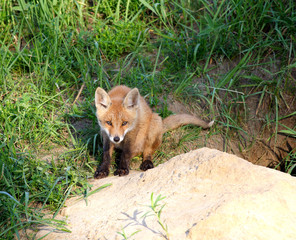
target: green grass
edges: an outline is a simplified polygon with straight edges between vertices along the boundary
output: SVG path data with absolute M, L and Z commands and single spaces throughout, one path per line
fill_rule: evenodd
M 0 197 L 1 216 L 0 221 L 0 239 L 24 238 L 33 239 L 35 233 L 25 233 L 26 228 L 36 229 L 37 224 L 50 225 L 66 231 L 65 223 L 54 219 L 55 214 L 62 208 L 67 198 L 76 195 L 88 196 L 91 187 L 88 182 L 101 158 L 101 144 L 93 103 L 95 89 L 99 86 L 109 89 L 118 84 L 125 84 L 131 87 L 138 87 L 149 103 L 163 118 L 172 113 L 168 108 L 168 99 L 172 98 L 189 107 L 194 112 L 202 112 L 204 118 L 215 118 L 217 124 L 206 137 L 204 144 L 213 136 L 222 136 L 224 151 L 231 151 L 230 142 L 236 141 L 241 151 L 247 150 L 259 136 L 265 133 L 264 137 L 275 142 L 283 135 L 295 140 L 295 123 L 296 111 L 293 99 L 296 89 L 295 71 L 296 31 L 296 4 L 293 0 L 269 1 L 233 0 L 229 1 L 147 0 L 126 0 L 116 1 L 98 0 L 88 1 L 0 0 L 0 184 L 1 188 Z M 202 139 L 201 132 L 189 127 L 181 128 L 183 135 L 173 143 L 176 149 L 160 149 L 156 155 L 156 163 L 160 163 L 177 153 L 187 151 Z M 279 163 L 280 169 L 295 176 L 295 148 L 290 146 Z M 255 135 L 249 128 L 258 121 L 260 126 Z M 265 129 L 273 129 L 273 133 L 266 137 Z M 167 133 L 164 140 L 170 140 L 171 133 Z M 45 209 L 51 212 L 51 216 L 43 214 Z

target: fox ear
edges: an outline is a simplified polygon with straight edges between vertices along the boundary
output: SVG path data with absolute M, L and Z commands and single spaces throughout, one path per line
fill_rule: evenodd
M 95 96 L 95 103 L 96 107 L 99 111 L 100 108 L 101 110 L 106 109 L 111 105 L 111 101 L 109 96 L 105 90 L 99 87 L 96 89 Z
M 128 108 L 132 108 L 137 107 L 139 103 L 139 99 L 140 95 L 138 90 L 139 89 L 135 88 L 133 89 L 128 93 L 124 99 L 123 104 L 124 107 Z

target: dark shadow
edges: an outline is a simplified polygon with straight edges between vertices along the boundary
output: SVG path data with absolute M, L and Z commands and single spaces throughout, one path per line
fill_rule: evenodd
M 132 216 L 126 213 L 122 212 L 122 214 L 128 218 L 125 220 L 129 222 L 123 227 L 125 228 L 129 226 L 142 226 L 149 230 L 150 231 L 155 234 L 157 234 L 167 239 L 167 236 L 162 233 L 163 232 L 157 231 L 156 231 L 148 226 L 146 220 L 146 218 L 154 215 L 148 215 L 146 214 L 142 215 L 142 211 L 135 210 Z M 143 216 L 138 216 L 141 215 Z
M 270 146 L 262 141 L 261 141 L 265 146 L 275 157 L 278 161 L 279 162 L 273 161 L 269 162 L 271 163 L 266 167 L 273 168 L 279 168 L 276 170 L 279 170 L 283 172 L 287 172 L 288 171 L 287 166 L 291 166 L 294 164 L 296 164 L 296 159 L 292 157 L 294 156 L 288 157 L 291 152 L 296 150 L 292 148 L 292 147 L 288 141 L 286 141 L 286 145 L 285 147 L 281 146 L 275 148 L 277 149 L 275 150 Z M 290 174 L 293 176 L 296 176 L 296 166 L 291 172 Z

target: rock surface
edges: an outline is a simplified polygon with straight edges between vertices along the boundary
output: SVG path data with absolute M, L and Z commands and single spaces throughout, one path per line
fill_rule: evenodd
M 103 240 L 124 239 L 122 233 L 128 237 L 135 233 L 130 239 L 167 239 L 167 234 L 158 222 L 156 215 L 152 214 L 150 197 L 152 192 L 154 199 L 159 195 L 167 197 L 159 202 L 159 208 L 164 204 L 160 217 L 161 221 L 167 226 L 168 238 L 172 240 L 193 239 L 241 239 L 270 239 L 296 239 L 296 179 L 287 174 L 263 167 L 257 166 L 233 155 L 206 148 L 202 148 L 173 158 L 167 162 L 153 169 L 143 172 L 132 171 L 128 176 L 122 177 L 115 176 L 93 181 L 93 189 L 110 182 L 112 185 L 88 197 L 88 206 L 84 200 L 70 199 L 59 218 L 67 217 L 68 227 L 73 233 L 53 232 L 43 239 L 99 239 Z M 38 232 L 37 237 L 45 235 L 50 229 L 43 228 Z

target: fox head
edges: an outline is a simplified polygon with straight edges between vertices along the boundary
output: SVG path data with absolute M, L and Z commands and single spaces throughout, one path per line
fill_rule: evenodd
M 139 99 L 140 95 L 137 88 L 130 90 L 125 96 L 121 94 L 119 95 L 114 94 L 111 96 L 102 88 L 98 87 L 95 94 L 95 99 L 96 111 L 97 119 L 102 131 L 104 131 L 108 136 L 111 142 L 118 144 L 123 141 L 126 134 L 135 127 L 135 123 L 137 116 L 137 112 L 139 104 Z

